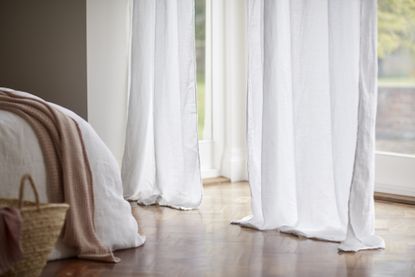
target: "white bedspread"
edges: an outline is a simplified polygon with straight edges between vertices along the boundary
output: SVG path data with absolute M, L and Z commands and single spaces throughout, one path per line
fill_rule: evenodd
M 139 246 L 144 243 L 145 238 L 138 234 L 138 227 L 136 221 L 132 215 L 129 203 L 123 199 L 123 191 L 119 167 L 113 155 L 89 124 L 74 113 L 60 106 L 53 104 L 57 108 L 77 121 L 81 130 L 88 155 L 92 172 L 94 184 L 95 210 L 95 226 L 98 237 L 104 245 L 114 250 L 135 247 Z M 17 198 L 20 177 L 25 173 L 31 174 L 35 180 L 39 193 L 42 202 L 47 202 L 45 167 L 41 150 L 34 132 L 24 120 L 12 113 L 0 110 L 0 198 Z M 49 258 L 50 260 L 74 256 L 74 251 L 66 247 L 59 241 Z M 27 198 L 33 200 L 32 193 L 26 192 Z

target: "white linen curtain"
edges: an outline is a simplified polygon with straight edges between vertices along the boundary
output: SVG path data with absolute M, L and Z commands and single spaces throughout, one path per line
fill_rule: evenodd
M 278 229 L 310 238 L 315 238 L 332 241 L 343 241 L 338 248 L 347 251 L 385 247 L 383 240 L 374 234 L 374 135 L 376 108 L 376 0 L 248 0 L 248 102 L 247 107 L 248 129 L 247 134 L 249 163 L 248 167 L 252 201 L 252 215 L 235 223 L 263 230 Z
M 125 150 L 123 159 L 122 174 L 124 186 L 124 196 L 129 200 L 134 200 L 144 204 L 156 204 L 186 209 L 198 207 L 201 201 L 202 193 L 198 148 L 196 100 L 195 89 L 195 38 L 194 15 L 194 0 L 135 0 L 133 6 L 132 47 L 131 52 L 131 80 Z

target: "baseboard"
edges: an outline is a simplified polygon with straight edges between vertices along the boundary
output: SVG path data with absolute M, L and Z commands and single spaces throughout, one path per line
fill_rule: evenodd
M 247 180 L 247 164 L 246 155 L 245 151 L 240 149 L 236 148 L 234 149 L 225 151 L 223 158 L 222 165 L 222 169 L 221 171 L 222 175 L 228 178 L 233 182 L 244 181 L 242 180 Z
M 409 186 L 404 184 L 397 183 L 391 184 L 384 184 L 377 182 L 375 185 L 375 192 L 378 193 L 383 193 L 393 195 L 406 196 L 411 197 L 415 197 L 415 186 L 413 185 Z
M 219 176 L 219 170 L 217 169 L 203 169 L 202 167 L 201 173 L 202 179 L 207 179 L 214 178 Z
M 204 178 L 203 181 L 203 185 L 210 185 L 224 183 L 229 183 L 231 179 L 221 176 L 218 177 L 210 178 Z
M 390 202 L 404 204 L 415 205 L 415 197 L 411 196 L 404 195 L 400 195 L 388 193 L 379 192 L 375 192 L 374 196 L 375 200 L 385 201 Z

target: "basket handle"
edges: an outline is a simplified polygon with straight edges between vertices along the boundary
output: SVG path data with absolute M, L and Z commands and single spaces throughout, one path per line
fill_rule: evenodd
M 31 187 L 35 196 L 36 206 L 37 210 L 41 209 L 40 208 L 38 191 L 37 190 L 35 184 L 31 175 L 30 174 L 26 174 L 22 176 L 20 182 L 18 206 L 19 209 L 22 209 L 23 205 L 24 195 L 24 187 L 26 182 L 24 181 L 28 180 Z

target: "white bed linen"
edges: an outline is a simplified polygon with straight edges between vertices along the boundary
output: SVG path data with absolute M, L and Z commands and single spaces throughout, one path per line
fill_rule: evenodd
M 95 211 L 95 224 L 97 235 L 103 244 L 113 250 L 136 247 L 144 244 L 145 238 L 139 235 L 137 222 L 132 215 L 130 204 L 123 199 L 123 191 L 119 166 L 111 152 L 89 124 L 76 114 L 60 106 L 51 104 L 74 119 L 79 125 L 89 159 L 93 177 L 94 185 Z M 17 198 L 20 177 L 25 173 L 31 174 L 35 180 L 41 201 L 47 202 L 46 178 L 45 167 L 41 150 L 36 135 L 27 122 L 12 113 L 0 110 L 0 197 Z M 59 240 L 55 248 L 49 257 L 50 260 L 74 256 L 74 250 L 68 248 Z M 33 200 L 32 194 L 27 191 L 25 195 L 29 199 Z M 20 91 L 21 95 L 30 95 Z M 0 90 L 10 90 L 4 88 Z

